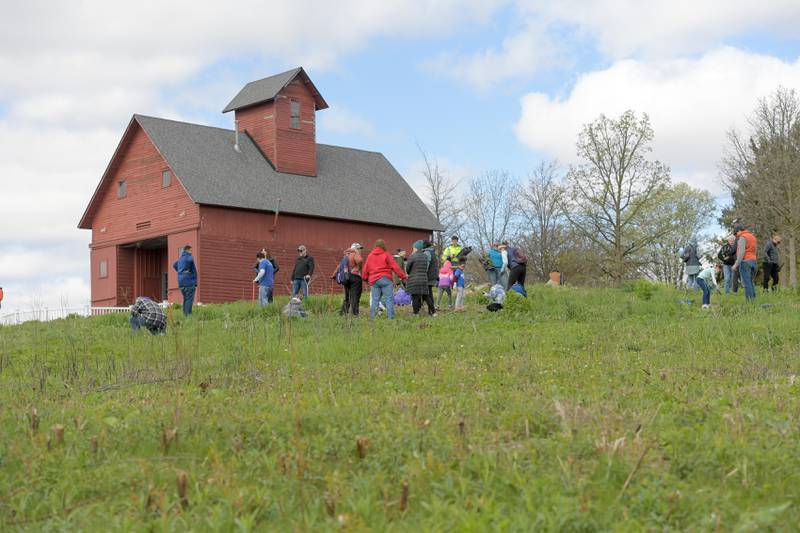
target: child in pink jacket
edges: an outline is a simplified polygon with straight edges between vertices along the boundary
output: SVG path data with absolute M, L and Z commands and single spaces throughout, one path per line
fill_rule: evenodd
M 445 261 L 442 267 L 439 271 L 439 284 L 438 282 L 439 292 L 437 304 L 437 308 L 440 307 L 443 295 L 447 292 L 448 298 L 448 307 L 452 308 L 453 304 L 452 299 L 453 271 L 451 261 Z

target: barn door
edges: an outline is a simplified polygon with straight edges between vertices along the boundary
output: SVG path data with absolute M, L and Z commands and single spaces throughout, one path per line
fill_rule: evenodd
M 145 296 L 157 301 L 162 301 L 164 298 L 163 281 L 166 274 L 166 256 L 167 250 L 164 248 L 160 249 L 137 249 L 137 277 L 139 277 L 139 281 L 138 285 L 140 289 L 138 296 Z

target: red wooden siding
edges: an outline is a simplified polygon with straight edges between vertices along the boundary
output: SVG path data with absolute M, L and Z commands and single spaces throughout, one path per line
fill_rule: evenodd
M 116 246 L 117 254 L 117 305 L 131 305 L 135 300 L 135 267 L 134 263 L 135 259 L 135 249 Z
M 316 176 L 315 104 L 314 96 L 299 78 L 289 84 L 270 102 L 259 104 L 235 111 L 240 131 L 247 130 L 278 171 L 289 173 L 311 176 Z M 291 103 L 292 99 L 300 103 L 300 128 L 291 128 Z
M 115 246 L 108 246 L 90 250 L 91 296 L 92 305 L 116 305 L 117 269 L 117 254 Z M 100 277 L 100 265 L 101 261 L 107 261 L 107 276 L 103 278 Z
M 196 228 L 199 220 L 199 208 L 193 202 L 177 179 L 173 179 L 170 187 L 162 188 L 162 171 L 169 167 L 142 129 L 135 123 L 131 127 L 136 129 L 119 152 L 117 166 L 106 177 L 108 184 L 102 194 L 92 224 L 92 246 L 97 247 L 105 244 L 134 242 L 164 235 L 177 229 Z M 118 182 L 123 178 L 126 182 L 127 193 L 125 198 L 117 198 Z M 137 229 L 136 225 L 145 222 L 151 223 L 144 229 Z
M 316 176 L 315 104 L 315 99 L 300 78 L 296 78 L 281 91 L 276 99 L 276 157 L 275 164 L 277 169 L 283 172 L 311 176 Z M 291 128 L 291 103 L 292 99 L 300 103 L 300 129 Z
M 276 232 L 271 232 L 275 214 L 206 206 L 201 206 L 200 255 L 203 260 L 199 284 L 203 293 L 201 301 L 210 303 L 252 298 L 255 253 L 263 247 L 268 248 L 279 263 L 280 271 L 276 277 L 275 289 L 277 294 L 289 293 L 291 274 L 297 254 L 296 249 L 299 244 L 304 244 L 315 259 L 316 270 L 311 287 L 312 293 L 323 293 L 341 289 L 329 278 L 340 260 L 343 251 L 353 242 L 361 242 L 365 247 L 365 255 L 371 250 L 376 239 L 383 238 L 390 250 L 402 247 L 409 251 L 414 240 L 430 238 L 427 231 L 371 225 L 354 222 L 320 219 L 291 215 L 280 215 Z
M 262 151 L 274 165 L 276 160 L 275 129 L 275 111 L 274 100 L 266 103 L 256 105 L 235 111 L 236 120 L 238 120 L 238 125 L 239 131 L 247 131 Z

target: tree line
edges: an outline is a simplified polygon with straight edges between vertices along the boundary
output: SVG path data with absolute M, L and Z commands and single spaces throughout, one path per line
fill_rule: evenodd
M 544 161 L 520 179 L 502 170 L 492 170 L 472 178 L 462 187 L 440 169 L 437 161 L 421 149 L 427 188 L 427 203 L 444 228 L 437 236 L 438 246 L 454 232 L 480 250 L 488 250 L 492 243 L 511 240 L 528 251 L 528 277 L 546 280 L 551 271 L 558 270 L 573 284 L 618 284 L 624 280 L 643 277 L 674 284 L 679 283 L 683 275 L 683 264 L 676 251 L 693 236 L 703 237 L 703 230 L 714 220 L 716 205 L 709 192 L 680 183 L 671 183 L 669 166 L 650 158 L 654 133 L 648 116 L 628 111 L 616 119 L 603 115 L 581 128 L 576 145 L 579 163 L 564 168 L 556 161 Z

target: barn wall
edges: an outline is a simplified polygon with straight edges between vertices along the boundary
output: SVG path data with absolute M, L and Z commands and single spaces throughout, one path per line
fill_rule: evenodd
M 277 169 L 283 172 L 311 176 L 315 176 L 317 172 L 316 159 L 315 119 L 315 102 L 314 97 L 300 78 L 296 78 L 280 92 L 276 100 L 276 155 L 275 164 Z M 293 99 L 300 103 L 300 129 L 291 129 L 291 116 L 290 103 Z
M 92 223 L 92 248 L 114 243 L 128 243 L 165 235 L 170 232 L 196 228 L 199 221 L 199 209 L 173 174 L 170 187 L 162 188 L 162 171 L 170 169 L 166 162 L 141 128 L 135 123 L 131 126 L 134 130 L 120 150 L 115 168 L 111 170 L 106 178 L 108 184 L 98 200 L 99 204 Z M 127 193 L 125 198 L 118 198 L 118 181 L 126 180 Z
M 117 255 L 116 246 L 110 246 L 95 248 L 90 251 L 90 265 L 91 297 L 92 305 L 116 305 L 117 293 L 116 289 L 118 276 Z M 100 277 L 100 264 L 103 260 L 107 262 L 107 277 L 103 278 Z
M 254 273 L 255 253 L 263 247 L 269 249 L 278 262 L 280 270 L 276 276 L 275 294 L 289 293 L 291 273 L 297 254 L 296 249 L 299 244 L 304 244 L 315 259 L 316 271 L 311 286 L 311 293 L 322 293 L 341 290 L 330 278 L 344 252 L 352 242 L 361 242 L 365 247 L 365 255 L 371 249 L 376 239 L 383 238 L 390 250 L 402 247 L 409 251 L 414 240 L 430 238 L 430 231 L 416 230 L 280 214 L 276 232 L 271 232 L 275 214 L 206 206 L 201 206 L 201 216 L 199 241 L 200 253 L 203 259 L 203 267 L 200 271 L 203 296 L 201 301 L 211 303 L 251 298 Z
M 275 139 L 276 135 L 275 122 L 275 111 L 274 100 L 270 102 L 259 104 L 235 111 L 236 120 L 239 120 L 238 125 L 239 131 L 247 131 L 256 143 L 273 164 L 276 160 L 276 154 Z
M 117 255 L 117 305 L 131 305 L 135 300 L 134 266 L 135 252 L 134 248 L 123 248 L 116 245 Z

